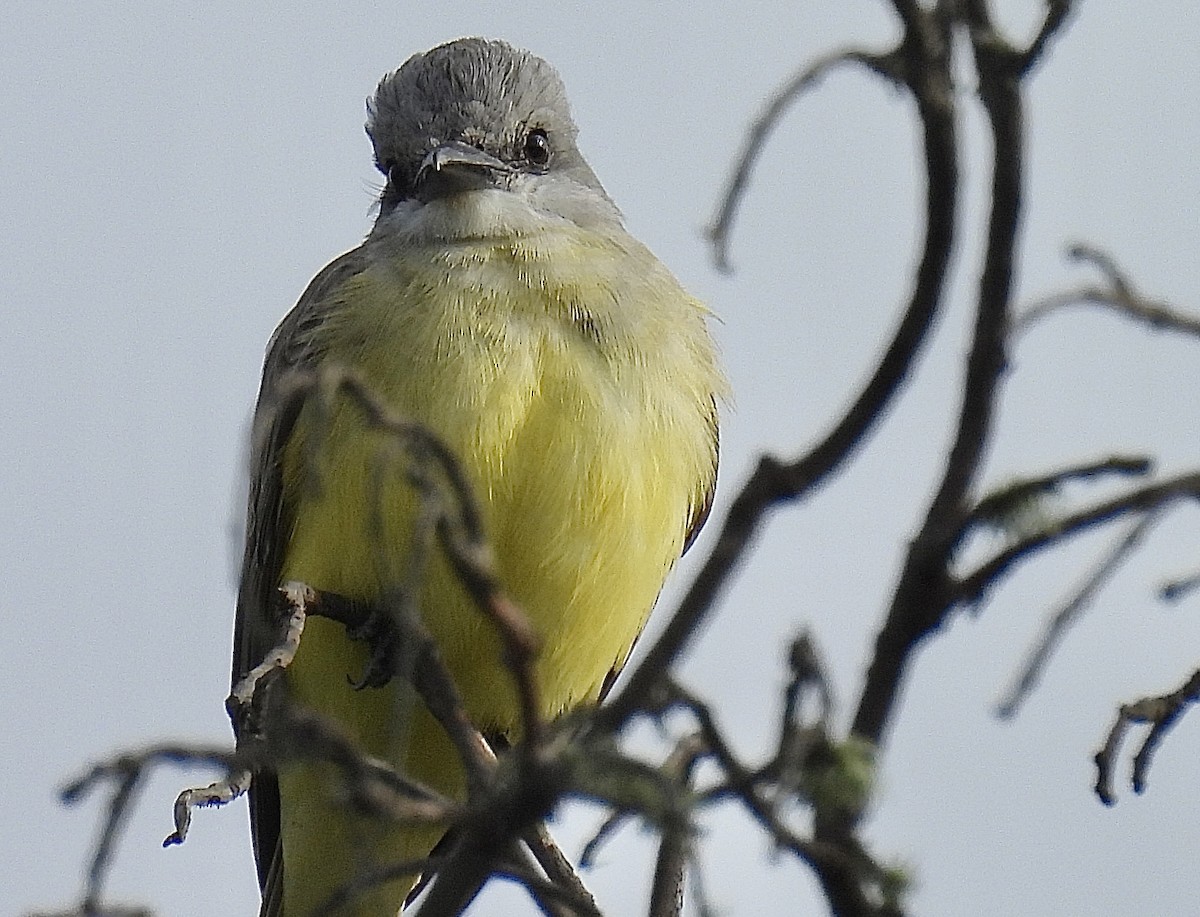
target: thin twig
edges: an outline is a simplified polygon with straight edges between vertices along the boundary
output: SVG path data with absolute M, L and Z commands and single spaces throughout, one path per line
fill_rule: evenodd
M 1038 552 L 1079 533 L 1130 513 L 1151 511 L 1177 500 L 1200 499 L 1200 472 L 1191 472 L 1151 484 L 1072 514 L 1009 545 L 950 585 L 950 599 L 957 604 L 971 605 L 980 601 L 986 591 L 1016 564 Z
M 200 807 L 223 806 L 240 797 L 249 790 L 253 773 L 248 767 L 229 771 L 226 777 L 212 783 L 205 787 L 185 790 L 177 797 L 173 810 L 175 830 L 162 841 L 163 847 L 181 844 L 185 841 L 194 809 Z
M 1120 297 L 1129 298 L 1135 295 L 1134 287 L 1128 276 L 1120 267 L 1112 255 L 1100 248 L 1085 242 L 1077 242 L 1068 246 L 1066 255 L 1069 260 L 1090 264 L 1097 268 L 1109 283 L 1113 292 Z
M 582 897 L 575 894 L 573 889 L 566 889 L 556 882 L 546 879 L 530 869 L 517 864 L 506 864 L 498 867 L 494 874 L 498 878 L 506 878 L 518 883 L 526 889 L 544 913 L 559 917 L 559 915 L 580 915 L 580 917 L 603 917 L 590 894 L 585 892 Z
M 1200 588 L 1200 571 L 1187 576 L 1176 578 L 1164 584 L 1159 590 L 1159 596 L 1162 600 L 1170 602 L 1177 602 L 1190 593 Z
M 1144 791 L 1152 757 L 1166 735 L 1190 705 L 1200 700 L 1200 670 L 1196 670 L 1180 688 L 1165 695 L 1144 698 L 1133 703 L 1122 706 L 1102 748 L 1094 757 L 1097 768 L 1096 794 L 1105 805 L 1115 805 L 1116 797 L 1112 787 L 1112 776 L 1116 758 L 1128 727 L 1134 723 L 1150 723 L 1151 728 L 1134 759 L 1131 783 L 1135 792 L 1139 794 Z
M 815 868 L 820 855 L 816 844 L 797 835 L 780 821 L 774 807 L 763 795 L 759 787 L 755 771 L 743 764 L 725 739 L 708 704 L 678 685 L 672 685 L 672 692 L 676 703 L 684 705 L 696 719 L 708 755 L 719 764 L 724 778 L 720 787 L 706 794 L 709 799 L 733 796 L 740 800 L 770 832 L 778 844 L 791 850 L 804 862 Z
M 1057 490 L 1064 484 L 1075 481 L 1108 476 L 1143 476 L 1152 470 L 1153 464 L 1150 458 L 1143 456 L 1114 456 L 1066 467 L 1046 474 L 1013 481 L 985 495 L 968 514 L 963 527 L 983 524 L 990 525 L 1009 516 L 1012 508 Z
M 1067 254 L 1070 259 L 1091 264 L 1103 274 L 1107 286 L 1085 284 L 1070 290 L 1044 297 L 1028 305 L 1016 320 L 1013 330 L 1026 331 L 1047 317 L 1065 309 L 1078 306 L 1097 306 L 1109 309 L 1120 315 L 1142 323 L 1153 329 L 1200 336 L 1200 317 L 1180 310 L 1166 301 L 1149 298 L 1140 294 L 1109 254 L 1092 246 L 1077 242 L 1069 248 Z
M 768 833 L 777 846 L 790 852 L 811 868 L 820 880 L 837 915 L 873 915 L 881 912 L 870 900 L 872 886 L 876 886 L 883 872 L 852 837 L 843 837 L 836 840 L 820 837 L 811 839 L 800 836 L 782 820 L 775 805 L 766 797 L 760 785 L 760 774 L 742 763 L 724 738 L 708 705 L 678 685 L 671 688 L 676 703 L 685 706 L 696 719 L 706 752 L 720 767 L 724 778 L 720 785 L 701 794 L 701 803 L 707 803 L 733 798 L 740 802 Z
M 309 605 L 318 601 L 314 590 L 301 583 L 287 583 L 278 590 L 289 610 L 281 628 L 281 633 L 276 643 L 266 654 L 261 662 L 250 670 L 234 687 L 226 702 L 227 713 L 236 721 L 243 711 L 250 708 L 259 686 L 270 673 L 290 666 L 299 648 L 306 620 Z
M 1041 26 L 1036 36 L 1022 55 L 1020 71 L 1022 78 L 1044 58 L 1049 43 L 1060 34 L 1073 7 L 1072 0 L 1045 0 L 1045 15 Z
M 616 833 L 620 828 L 637 817 L 638 813 L 628 808 L 618 807 L 610 807 L 610 814 L 604 818 L 600 825 L 585 844 L 580 854 L 579 862 L 582 869 L 589 869 L 595 866 L 600 850 Z
M 1043 298 L 1032 304 L 1017 320 L 1017 330 L 1024 331 L 1043 319 L 1052 314 L 1074 306 L 1097 306 L 1109 309 L 1117 314 L 1143 323 L 1155 330 L 1165 330 L 1192 335 L 1200 335 L 1200 317 L 1181 312 L 1166 301 L 1141 298 L 1125 298 L 1108 289 L 1089 285 L 1085 285 L 1075 289 Z
M 810 753 L 817 742 L 826 740 L 829 719 L 833 710 L 831 688 L 812 635 L 806 631 L 796 637 L 789 648 L 788 662 L 791 675 L 783 691 L 783 703 L 775 759 L 763 769 L 763 775 L 774 774 L 778 782 L 777 796 L 781 798 L 801 793 L 805 769 Z M 809 711 L 810 699 L 815 702 L 815 710 Z
M 166 743 L 152 746 L 138 752 L 125 753 L 95 765 L 84 775 L 72 781 L 61 790 L 60 797 L 65 804 L 75 804 L 101 785 L 111 783 L 114 788 L 108 802 L 106 814 L 89 863 L 80 912 L 86 914 L 106 912 L 102 904 L 103 888 L 121 834 L 139 790 L 149 769 L 160 764 L 213 766 L 229 770 L 238 768 L 233 752 L 227 748 Z
M 550 835 L 544 823 L 538 822 L 531 831 L 527 831 L 523 839 L 532 856 L 553 884 L 576 902 L 582 902 L 574 906 L 577 910 L 599 912 L 591 892 L 586 888 L 573 867 L 560 848 Z
M 693 859 L 693 828 L 690 817 L 690 805 L 685 805 L 678 811 L 668 811 L 661 825 L 659 848 L 656 858 L 647 917 L 680 917 L 684 904 L 684 883 L 687 864 Z M 681 739 L 660 768 L 667 777 L 678 785 L 683 793 L 690 796 L 692 775 L 697 764 L 706 756 L 706 746 L 697 735 L 689 735 Z
M 1076 588 L 1071 596 L 1047 621 L 1041 635 L 1029 652 L 1019 674 L 1001 702 L 997 706 L 997 715 L 1003 719 L 1011 719 L 1036 687 L 1049 660 L 1067 632 L 1079 619 L 1096 594 L 1141 541 L 1148 530 L 1158 520 L 1158 513 L 1151 512 L 1144 515 L 1135 522 Z
M 730 236 L 738 208 L 747 189 L 753 169 L 770 133 L 781 119 L 787 108 L 837 66 L 849 63 L 860 64 L 896 83 L 902 82 L 897 72 L 898 60 L 895 54 L 877 54 L 857 49 L 845 49 L 824 56 L 804 67 L 775 92 L 748 130 L 731 176 L 722 195 L 718 213 L 705 233 L 712 245 L 714 262 L 718 270 L 725 273 L 733 271 L 729 256 Z

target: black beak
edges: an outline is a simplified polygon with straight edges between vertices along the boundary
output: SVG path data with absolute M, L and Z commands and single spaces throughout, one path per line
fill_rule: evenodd
M 417 197 L 425 202 L 467 191 L 503 187 L 505 178 L 513 173 L 513 167 L 477 148 L 461 142 L 452 141 L 441 144 L 426 155 L 416 174 L 414 188 Z

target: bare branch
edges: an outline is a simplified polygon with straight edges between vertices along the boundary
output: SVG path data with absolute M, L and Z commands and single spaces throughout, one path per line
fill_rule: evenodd
M 685 867 L 691 856 L 691 843 L 687 832 L 681 825 L 665 825 L 661 833 L 652 882 L 650 902 L 647 912 L 648 917 L 680 917 L 683 911 Z
M 286 606 L 291 609 L 282 625 L 282 632 L 277 642 L 258 665 L 251 669 L 234 687 L 226 702 L 226 711 L 237 726 L 242 712 L 250 708 L 261 683 L 273 672 L 287 668 L 292 662 L 300 646 L 309 606 L 318 603 L 319 598 L 315 591 L 302 583 L 288 583 L 278 589 Z
M 954 603 L 969 605 L 979 602 L 986 590 L 1016 564 L 1043 549 L 1081 532 L 1131 513 L 1152 511 L 1180 499 L 1200 499 L 1200 472 L 1192 472 L 1149 485 L 1072 514 L 1043 529 L 1013 543 L 952 584 L 950 595 Z
M 1102 749 L 1095 756 L 1097 771 L 1096 794 L 1105 805 L 1115 805 L 1116 797 L 1112 787 L 1112 776 L 1116 758 L 1128 727 L 1134 723 L 1148 723 L 1152 726 L 1134 759 L 1131 783 L 1136 794 L 1144 791 L 1152 757 L 1166 735 L 1190 705 L 1200 699 L 1200 669 L 1177 690 L 1161 696 L 1143 698 L 1131 704 L 1123 705 Z
M 1039 31 L 1022 56 L 1020 72 L 1023 77 L 1042 60 L 1050 42 L 1061 32 L 1073 8 L 1073 0 L 1045 0 L 1045 15 Z
M 1024 136 L 1019 74 L 1015 53 L 994 33 L 983 0 L 965 0 L 963 14 L 969 26 L 980 81 L 979 90 L 991 127 L 995 146 L 987 246 L 980 280 L 973 338 L 966 367 L 963 397 L 957 428 L 940 485 L 906 559 L 886 621 L 880 632 L 852 728 L 855 733 L 878 744 L 890 719 L 911 652 L 922 639 L 940 624 L 949 609 L 946 591 L 949 563 L 961 533 L 967 495 L 974 481 L 991 434 L 996 395 L 1003 374 L 1016 243 L 1023 198 Z
M 1104 475 L 1146 475 L 1147 458 L 1116 456 L 1015 482 L 971 504 L 1004 375 L 1023 190 L 1023 82 L 1072 12 L 1071 0 L 1045 0 L 1044 21 L 1027 49 L 1012 46 L 994 27 L 986 0 L 890 0 L 905 34 L 888 54 L 846 49 L 812 62 L 781 87 L 751 126 L 709 235 L 719 269 L 728 270 L 730 235 L 756 161 L 788 107 L 838 65 L 857 63 L 912 91 L 921 119 L 927 180 L 924 242 L 909 301 L 887 349 L 851 407 L 812 449 L 791 462 L 765 456 L 731 507 L 712 552 L 660 636 L 608 706 L 581 720 L 582 732 L 544 722 L 534 671 L 538 640 L 526 617 L 502 590 L 483 528 L 483 516 L 459 460 L 429 430 L 395 415 L 356 375 L 339 370 L 289 380 L 284 397 L 351 398 L 371 426 L 389 436 L 421 501 L 405 580 L 374 609 L 289 583 L 290 608 L 279 644 L 236 687 L 228 703 L 239 732 L 238 750 L 208 761 L 226 768 L 226 780 L 182 794 L 176 804 L 176 842 L 182 840 L 193 808 L 239 796 L 250 768 L 305 757 L 331 761 L 342 776 L 351 806 L 379 817 L 454 826 L 445 854 L 387 866 L 339 890 L 324 910 L 344 904 L 374 885 L 422 870 L 433 877 L 419 911 L 424 917 L 458 915 L 493 875 L 521 882 L 547 915 L 599 914 L 594 903 L 539 821 L 568 793 L 602 800 L 613 813 L 584 855 L 628 815 L 650 819 L 661 834 L 650 901 L 650 917 L 679 917 L 685 869 L 691 860 L 694 806 L 730 800 L 743 804 L 773 840 L 813 870 L 838 917 L 900 913 L 893 874 L 874 860 L 857 834 L 880 743 L 894 713 L 897 694 L 915 647 L 958 606 L 979 603 L 987 589 L 1024 558 L 1089 528 L 1131 513 L 1141 517 L 1051 621 L 1009 703 L 1013 707 L 1031 688 L 1062 633 L 1171 500 L 1200 498 L 1200 473 L 1177 476 L 1076 513 L 1018 539 L 961 579 L 951 573 L 957 550 L 972 528 L 1070 481 Z M 795 643 L 775 757 L 756 769 L 741 761 L 706 704 L 671 682 L 671 668 L 712 609 L 771 509 L 799 501 L 849 460 L 901 388 L 941 307 L 958 226 L 957 103 L 951 59 L 956 28 L 967 27 L 995 144 L 988 235 L 957 427 L 941 479 L 907 557 L 846 742 L 829 738 L 830 693 L 813 645 L 801 637 Z M 453 739 L 468 774 L 467 805 L 436 795 L 362 753 L 332 723 L 288 705 L 272 688 L 296 652 L 307 613 L 331 617 L 378 651 L 362 682 L 407 676 Z M 497 630 L 518 699 L 524 741 L 498 763 L 473 725 L 416 607 L 424 565 L 439 544 L 479 610 Z M 1154 750 L 1183 710 L 1200 696 L 1199 672 L 1176 693 L 1124 706 L 1098 761 L 1097 793 L 1111 804 L 1111 763 L 1131 722 L 1153 724 L 1134 765 L 1134 788 L 1140 792 Z M 619 747 L 620 732 L 634 716 L 652 716 L 677 703 L 699 724 L 661 769 L 632 758 Z M 1109 284 L 1094 299 L 1153 325 L 1200 332 L 1200 322 L 1138 296 L 1111 258 L 1081 245 L 1071 256 L 1096 264 Z M 116 791 L 92 871 L 102 877 L 117 829 L 145 764 L 112 770 Z M 813 811 L 812 838 L 788 824 L 785 805 L 798 801 Z M 691 785 L 692 768 L 701 758 L 714 764 L 721 778 L 699 794 Z M 1030 308 L 1022 325 L 1075 300 L 1057 297 Z M 381 461 L 373 470 L 377 492 L 395 466 Z M 94 878 L 81 912 L 98 905 L 100 878 Z M 598 777 L 589 765 L 621 785 L 606 795 Z M 860 767 L 838 786 L 846 761 Z M 378 505 L 371 524 L 383 531 Z
M 226 777 L 202 788 L 189 789 L 180 793 L 176 800 L 173 811 L 175 830 L 163 840 L 163 847 L 181 844 L 185 841 L 190 824 L 193 810 L 198 807 L 223 806 L 238 798 L 249 790 L 253 773 L 249 767 L 235 770 L 230 770 Z
M 1037 300 L 1029 305 L 1016 320 L 1014 331 L 1026 331 L 1046 317 L 1068 308 L 1079 306 L 1097 306 L 1109 309 L 1120 315 L 1145 324 L 1155 330 L 1162 330 L 1200 336 L 1200 316 L 1181 311 L 1166 301 L 1149 298 L 1139 293 L 1111 256 L 1099 249 L 1082 243 L 1077 243 L 1068 249 L 1067 255 L 1070 259 L 1091 264 L 1101 271 L 1108 285 L 1102 286 L 1087 284 Z
M 1028 655 L 1020 674 L 997 708 L 997 715 L 1004 719 L 1012 719 L 1020 705 L 1034 690 L 1049 660 L 1070 627 L 1074 625 L 1097 593 L 1141 541 L 1148 530 L 1158 519 L 1158 513 L 1150 512 L 1138 519 L 1076 588 L 1071 598 L 1064 603 L 1046 623 L 1042 634 Z
M 885 912 L 873 902 L 874 892 L 881 886 L 884 870 L 878 867 L 854 837 L 847 833 L 829 837 L 803 838 L 780 818 L 777 805 L 766 796 L 761 785 L 761 774 L 749 768 L 740 761 L 722 734 L 708 705 L 679 686 L 673 685 L 671 690 L 676 703 L 685 706 L 696 719 L 706 752 L 721 768 L 723 779 L 719 785 L 703 793 L 701 799 L 707 802 L 730 798 L 738 800 L 763 827 L 779 847 L 789 851 L 814 870 L 836 915 L 877 915 Z M 899 909 L 886 911 L 898 915 Z
M 683 704 L 697 719 L 699 731 L 709 755 L 719 764 L 724 778 L 720 786 L 704 794 L 710 800 L 731 796 L 740 800 L 768 830 L 777 843 L 786 848 L 816 871 L 822 857 L 815 843 L 796 834 L 779 820 L 774 806 L 762 794 L 754 771 L 741 762 L 723 736 L 708 705 L 676 684 L 672 689 L 678 703 Z
M 1152 461 L 1146 456 L 1115 456 L 1071 466 L 1040 476 L 1019 479 L 985 495 L 968 514 L 964 524 L 964 536 L 966 527 L 978 525 L 992 525 L 1011 516 L 1014 509 L 1045 495 L 1057 491 L 1062 485 L 1073 481 L 1105 476 L 1143 476 L 1152 470 Z
M 713 247 L 713 257 L 718 270 L 727 273 L 732 271 L 729 255 L 730 236 L 738 207 L 747 189 L 754 166 L 771 130 L 778 124 L 787 108 L 835 67 L 849 63 L 860 64 L 895 83 L 902 83 L 898 69 L 900 61 L 895 53 L 882 55 L 855 49 L 847 49 L 823 56 L 802 69 L 774 93 L 763 110 L 750 127 L 732 174 L 722 195 L 718 214 L 705 232 Z
M 468 849 L 464 841 L 460 840 L 455 852 L 446 859 L 432 882 L 425 900 L 417 912 L 416 917 L 458 917 L 478 894 L 498 865 L 493 851 L 488 855 L 478 855 L 477 851 Z
M 1180 600 L 1191 592 L 1200 588 L 1200 571 L 1185 577 L 1179 577 L 1163 585 L 1159 591 L 1159 597 L 1165 601 L 1175 602 Z
M 563 754 L 567 744 L 550 742 L 529 743 L 528 737 L 502 760 L 502 766 L 481 799 L 475 800 L 459 822 L 455 836 L 441 868 L 432 882 L 419 912 L 422 917 L 448 917 L 459 914 L 475 897 L 497 868 L 508 862 L 521 862 L 515 844 L 549 813 L 566 792 L 572 789 L 570 768 Z M 578 879 L 561 884 L 564 894 L 571 895 Z M 546 739 L 554 735 L 555 729 L 546 729 Z M 591 895 L 582 895 L 579 900 L 586 903 Z
M 688 735 L 679 741 L 661 768 L 668 778 L 676 782 L 688 797 L 688 802 L 682 811 L 668 813 L 661 826 L 661 834 L 651 889 L 648 917 L 680 917 L 683 911 L 685 870 L 692 858 L 694 830 L 691 821 L 690 801 L 691 779 L 696 764 L 705 756 L 706 748 L 698 736 Z
M 531 831 L 526 832 L 523 839 L 532 856 L 552 883 L 574 902 L 571 906 L 580 913 L 599 913 L 598 908 L 591 894 L 579 878 L 573 867 L 549 833 L 544 823 L 539 822 Z
M 123 910 L 105 907 L 102 903 L 103 887 L 122 831 L 145 776 L 152 767 L 162 764 L 214 766 L 229 769 L 236 767 L 233 753 L 228 748 L 193 746 L 178 744 L 159 744 L 138 752 L 126 753 L 95 765 L 84 775 L 64 787 L 60 795 L 65 804 L 76 804 L 101 784 L 112 783 L 113 790 L 108 802 L 107 811 L 88 867 L 84 892 L 79 909 L 80 914 L 115 914 Z
M 497 878 L 507 878 L 522 885 L 528 892 L 544 913 L 556 917 L 570 917 L 577 914 L 583 917 L 603 917 L 590 894 L 584 890 L 582 897 L 572 889 L 567 889 L 555 881 L 546 879 L 529 869 L 516 864 L 507 864 L 499 867 L 494 874 Z

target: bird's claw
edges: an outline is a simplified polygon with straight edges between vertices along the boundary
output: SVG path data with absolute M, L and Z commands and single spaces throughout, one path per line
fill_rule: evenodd
M 362 623 L 356 626 L 347 625 L 347 634 L 353 640 L 366 642 L 370 650 L 370 656 L 358 680 L 347 677 L 354 690 L 384 687 L 396 676 L 401 654 L 401 640 L 399 631 L 390 614 L 374 606 Z

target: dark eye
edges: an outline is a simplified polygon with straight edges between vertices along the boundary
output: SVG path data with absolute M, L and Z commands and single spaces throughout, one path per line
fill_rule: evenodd
M 537 127 L 528 133 L 525 140 L 524 151 L 525 158 L 532 164 L 538 166 L 546 166 L 551 158 L 551 148 L 546 131 Z

